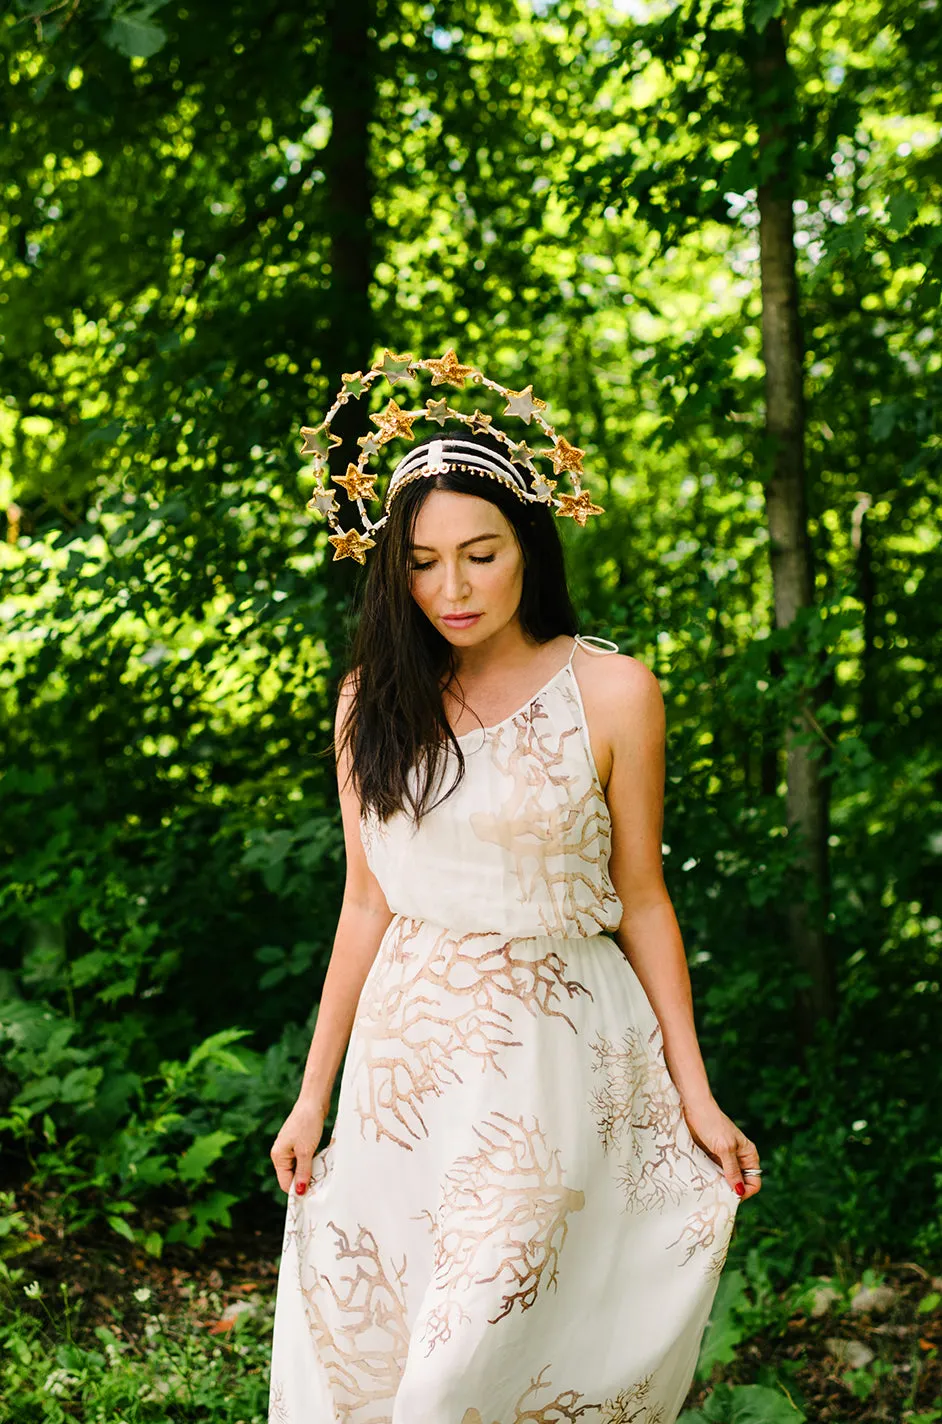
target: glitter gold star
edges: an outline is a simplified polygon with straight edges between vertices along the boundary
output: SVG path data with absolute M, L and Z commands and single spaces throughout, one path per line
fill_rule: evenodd
M 362 535 L 356 530 L 345 531 L 341 529 L 339 533 L 328 536 L 328 540 L 334 547 L 335 551 L 333 557 L 334 562 L 349 557 L 354 558 L 359 564 L 366 564 L 366 551 L 375 546 L 375 541 Z
M 334 483 L 344 488 L 347 495 L 351 500 L 366 498 L 375 499 L 375 481 L 377 476 L 359 470 L 353 463 L 349 463 L 345 474 L 341 476 L 334 476 Z
M 446 382 L 458 388 L 463 388 L 467 378 L 475 374 L 475 368 L 471 366 L 464 366 L 459 363 L 455 350 L 450 347 L 440 359 L 428 359 L 423 363 L 426 370 L 432 372 L 432 385 L 436 386 Z
M 582 459 L 586 451 L 572 445 L 563 437 L 559 437 L 552 450 L 547 452 L 552 458 L 554 469 L 554 473 L 571 472 L 581 473 L 583 470 Z
M 330 487 L 326 488 L 318 484 L 314 489 L 312 496 L 307 504 L 308 510 L 325 516 L 338 511 L 340 507 L 334 497 L 334 492 Z
M 441 427 L 449 420 L 449 410 L 447 398 L 443 398 L 437 401 L 428 400 L 426 404 L 426 412 L 429 419 L 437 422 Z
M 385 410 L 377 415 L 371 415 L 371 419 L 378 427 L 377 439 L 384 444 L 395 438 L 399 437 L 411 440 L 416 439 L 412 430 L 412 425 L 418 417 L 407 413 L 400 408 L 394 400 L 390 400 Z
M 469 423 L 470 429 L 474 432 L 486 434 L 492 422 L 492 417 L 476 409 Z
M 376 368 L 389 379 L 390 383 L 394 384 L 400 380 L 405 381 L 411 379 L 414 374 L 411 369 L 413 358 L 411 352 L 399 356 L 385 348 L 382 360 Z
M 362 372 L 359 371 L 352 374 L 343 374 L 342 379 L 342 385 L 347 395 L 359 399 L 368 387 Z
M 546 402 L 533 397 L 531 383 L 521 392 L 509 390 L 505 393 L 509 402 L 503 414 L 520 417 L 528 426 L 533 415 L 546 409 Z
M 589 516 L 604 513 L 604 508 L 591 503 L 589 492 L 583 489 L 577 496 L 562 494 L 560 498 L 560 505 L 557 510 L 557 517 L 572 517 L 580 527 L 584 527 Z
M 341 445 L 341 438 L 332 433 L 324 423 L 315 428 L 301 427 L 300 432 L 304 441 L 300 453 L 302 455 L 315 455 L 326 456 L 331 448 Z

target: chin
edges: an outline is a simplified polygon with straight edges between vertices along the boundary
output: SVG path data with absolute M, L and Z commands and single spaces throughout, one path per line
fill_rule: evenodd
M 465 629 L 453 627 L 443 623 L 436 626 L 448 642 L 460 646 L 469 646 L 486 640 L 492 635 L 493 629 L 488 626 L 487 616 L 485 614 L 477 623 Z
M 482 634 L 480 623 L 466 629 L 454 628 L 443 625 L 440 630 L 447 641 L 465 644 L 480 641 L 489 636 L 485 630 Z

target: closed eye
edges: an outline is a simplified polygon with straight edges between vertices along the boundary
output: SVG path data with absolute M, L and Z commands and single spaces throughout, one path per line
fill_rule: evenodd
M 478 564 L 487 564 L 494 561 L 495 557 L 493 553 L 486 556 L 469 556 L 471 562 Z M 423 571 L 432 567 L 435 561 L 433 560 L 422 563 L 414 562 L 411 567 L 413 571 Z

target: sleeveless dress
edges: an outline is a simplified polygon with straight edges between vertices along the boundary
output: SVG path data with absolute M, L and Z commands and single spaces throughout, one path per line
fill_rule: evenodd
M 274 1325 L 269 1424 L 673 1424 L 687 1394 L 740 1201 L 717 1165 L 693 1141 L 664 1058 L 660 1025 L 635 973 L 612 937 L 623 911 L 609 874 L 611 821 L 595 765 L 573 658 L 577 644 L 597 654 L 589 639 L 577 637 L 569 659 L 525 706 L 498 724 L 459 737 L 467 768 L 459 789 L 414 827 L 405 815 L 360 821 L 364 851 L 394 914 L 362 988 L 343 1069 L 334 1136 L 316 1158 L 307 1195 L 289 1194 Z M 442 786 L 452 785 L 452 752 Z

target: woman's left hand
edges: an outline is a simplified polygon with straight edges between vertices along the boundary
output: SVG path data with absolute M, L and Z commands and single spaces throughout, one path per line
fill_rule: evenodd
M 704 1102 L 683 1106 L 684 1116 L 694 1141 L 721 1167 L 728 1182 L 743 1200 L 758 1193 L 761 1188 L 761 1176 L 742 1176 L 742 1168 L 757 1169 L 760 1165 L 757 1148 L 721 1109 L 714 1099 L 710 1098 Z

